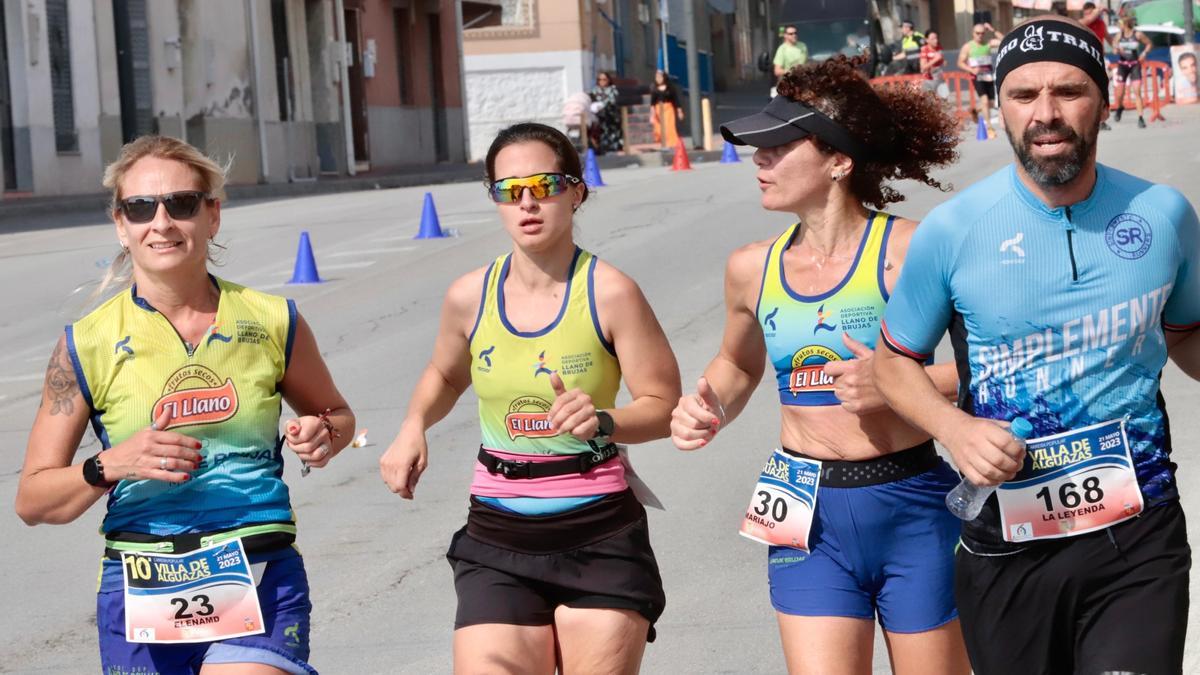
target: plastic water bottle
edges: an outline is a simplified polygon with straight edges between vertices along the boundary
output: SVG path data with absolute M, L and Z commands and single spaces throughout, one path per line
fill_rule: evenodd
M 977 486 L 964 478 L 959 485 L 947 494 L 945 501 L 950 512 L 961 520 L 968 521 L 974 520 L 979 514 L 988 497 L 996 490 L 998 486 Z M 1031 434 L 1033 430 L 1031 423 L 1024 418 L 1018 417 L 1013 420 L 1010 426 L 1010 431 L 1014 437 L 1023 443 Z

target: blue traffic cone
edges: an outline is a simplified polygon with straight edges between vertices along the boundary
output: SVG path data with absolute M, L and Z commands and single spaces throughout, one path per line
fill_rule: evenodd
M 976 140 L 988 140 L 989 138 L 987 127 L 982 118 L 977 122 L 977 131 Z
M 431 193 L 426 192 L 424 196 L 424 201 L 419 230 L 414 239 L 442 238 L 447 236 L 441 228 L 438 216 Z
M 288 284 L 309 284 L 324 283 L 319 276 L 308 232 L 302 231 L 300 238 L 293 275 Z
M 725 141 L 722 156 L 719 163 L 740 163 L 740 159 L 734 145 L 728 141 Z
M 585 155 L 584 181 L 589 188 L 596 188 L 606 186 L 601 176 L 601 173 L 597 164 L 596 157 L 594 150 L 589 147 Z

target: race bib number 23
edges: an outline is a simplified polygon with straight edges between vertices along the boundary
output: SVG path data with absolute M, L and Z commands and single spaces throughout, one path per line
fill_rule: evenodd
M 256 586 L 241 540 L 237 539 L 184 554 L 175 555 L 127 552 L 122 553 L 125 590 L 126 640 L 139 643 L 184 643 L 209 641 L 265 633 Z
M 747 538 L 770 545 L 790 547 L 808 551 L 808 539 L 815 511 L 821 466 L 821 461 L 793 456 L 776 448 L 765 466 L 755 487 L 751 502 L 745 514 L 739 533 Z

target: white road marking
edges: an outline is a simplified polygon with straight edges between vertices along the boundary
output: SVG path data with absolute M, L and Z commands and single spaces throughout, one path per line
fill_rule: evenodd
M 328 254 L 329 257 L 369 256 L 368 255 L 383 253 L 395 253 L 415 250 L 416 246 L 403 246 L 401 247 L 383 247 L 371 250 L 364 250 L 342 251 Z
M 349 269 L 356 269 L 368 267 L 373 265 L 377 262 L 373 260 L 366 261 L 362 261 L 331 264 L 330 265 L 318 264 L 318 271 Z

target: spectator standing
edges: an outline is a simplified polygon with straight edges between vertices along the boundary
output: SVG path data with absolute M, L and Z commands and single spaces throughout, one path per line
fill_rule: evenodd
M 597 76 L 597 83 L 589 94 L 592 101 L 591 110 L 596 119 L 593 129 L 593 139 L 597 153 L 618 152 L 623 148 L 619 107 L 617 101 L 618 93 L 611 74 L 602 70 Z
M 652 119 L 655 142 L 664 147 L 674 147 L 678 142 L 677 122 L 682 120 L 684 115 L 678 92 L 664 71 L 658 69 L 655 74 L 655 83 L 651 90 Z
M 901 23 L 901 38 L 898 44 L 893 58 L 901 61 L 902 67 L 899 74 L 921 74 L 920 59 L 921 48 L 925 43 L 925 36 L 915 30 L 913 22 L 906 20 Z

